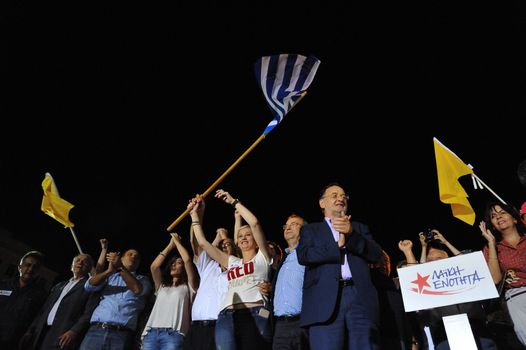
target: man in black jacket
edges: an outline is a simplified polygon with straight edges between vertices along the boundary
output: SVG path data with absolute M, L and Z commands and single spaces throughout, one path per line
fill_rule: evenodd
M 44 281 L 39 278 L 40 269 L 42 265 L 43 254 L 37 251 L 30 251 L 23 256 L 18 267 L 19 274 L 16 278 L 12 278 L 0 281 L 0 349 L 16 349 L 20 338 L 31 322 L 40 308 L 47 295 L 47 291 L 44 286 Z
M 87 254 L 81 254 L 74 257 L 71 267 L 73 277 L 54 286 L 44 305 L 22 339 L 21 348 L 30 350 L 58 349 L 77 349 L 88 327 L 91 314 L 98 301 L 96 296 L 84 289 L 85 282 L 89 278 L 88 274 L 93 266 L 93 258 Z

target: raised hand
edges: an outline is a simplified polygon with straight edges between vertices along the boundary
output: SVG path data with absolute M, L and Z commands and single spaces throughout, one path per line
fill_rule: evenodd
M 413 244 L 411 240 L 400 240 L 398 244 L 399 249 L 403 252 L 407 252 L 412 250 Z
M 221 189 L 218 189 L 215 194 L 214 196 L 219 199 L 223 200 L 224 202 L 228 204 L 232 204 L 234 202 L 234 198 L 227 192 Z
M 171 237 L 170 244 L 172 247 L 172 248 L 176 247 L 179 242 L 180 245 L 181 241 L 181 238 L 179 234 L 175 233 L 171 233 Z
M 106 259 L 109 263 L 108 266 L 108 270 L 115 272 L 118 268 L 123 267 L 121 259 L 120 252 L 111 252 L 107 254 L 106 255 Z
M 216 231 L 216 237 L 217 237 L 221 240 L 228 238 L 228 231 L 224 228 L 218 228 Z
M 432 231 L 434 234 L 434 238 L 445 244 L 448 241 L 445 238 L 438 230 L 434 229 Z
M 481 221 L 479 225 L 479 228 L 481 231 L 482 236 L 487 240 L 488 244 L 495 244 L 496 240 L 495 237 L 491 231 L 492 230 L 487 229 L 486 224 L 484 221 Z
M 108 240 L 105 238 L 103 238 L 99 240 L 101 247 L 102 250 L 107 250 L 108 248 Z
M 344 212 L 342 212 L 340 217 L 334 218 L 332 222 L 334 229 L 340 233 L 345 234 L 351 234 L 352 232 L 351 215 L 347 215 L 346 216 Z
M 419 240 L 421 244 L 422 247 L 426 247 L 427 245 L 426 239 L 424 234 L 425 233 L 421 232 L 417 235 L 419 236 Z

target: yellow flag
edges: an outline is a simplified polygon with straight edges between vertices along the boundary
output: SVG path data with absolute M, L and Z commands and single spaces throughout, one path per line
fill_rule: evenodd
M 469 174 L 473 174 L 473 170 L 464 163 L 458 157 L 435 138 L 434 139 L 434 147 L 436 160 L 438 180 L 440 200 L 444 203 L 451 205 L 452 212 L 455 217 L 471 225 L 475 223 L 475 213 L 467 198 L 468 196 L 461 185 L 458 181 L 459 177 Z
M 75 206 L 60 197 L 57 189 L 51 174 L 46 173 L 45 178 L 42 183 L 44 193 L 41 208 L 42 211 L 64 225 L 66 227 L 74 227 L 74 225 L 69 219 L 69 211 Z

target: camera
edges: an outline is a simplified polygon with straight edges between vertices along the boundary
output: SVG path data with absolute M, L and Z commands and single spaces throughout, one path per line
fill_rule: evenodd
M 426 244 L 434 240 L 435 234 L 432 230 L 428 228 L 423 232 Z

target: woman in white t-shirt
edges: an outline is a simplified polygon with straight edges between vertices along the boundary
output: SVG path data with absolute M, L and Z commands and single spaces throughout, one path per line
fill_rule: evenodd
M 194 269 L 192 260 L 188 252 L 182 244 L 179 235 L 172 233 L 170 242 L 159 254 L 150 266 L 155 288 L 156 299 L 142 336 L 143 340 L 142 350 L 178 350 L 183 348 L 184 336 L 190 327 L 191 309 L 191 304 L 198 286 L 198 276 Z M 175 247 L 180 255 L 171 258 L 161 272 L 161 267 L 168 255 Z
M 235 234 L 237 242 L 242 258 L 227 254 L 211 244 L 206 239 L 199 220 L 198 210 L 200 206 L 204 205 L 202 197 L 198 196 L 191 200 L 188 206 L 192 219 L 192 227 L 199 245 L 206 251 L 208 255 L 228 270 L 228 292 L 220 308 L 215 330 L 215 341 L 217 350 L 245 350 L 270 349 L 271 339 L 271 333 L 269 319 L 269 312 L 265 307 L 265 297 L 261 294 L 258 284 L 268 279 L 268 273 L 271 262 L 266 239 L 257 217 L 237 199 L 233 198 L 229 193 L 221 190 L 216 191 L 215 197 L 220 199 L 234 208 L 248 224 L 240 227 Z

